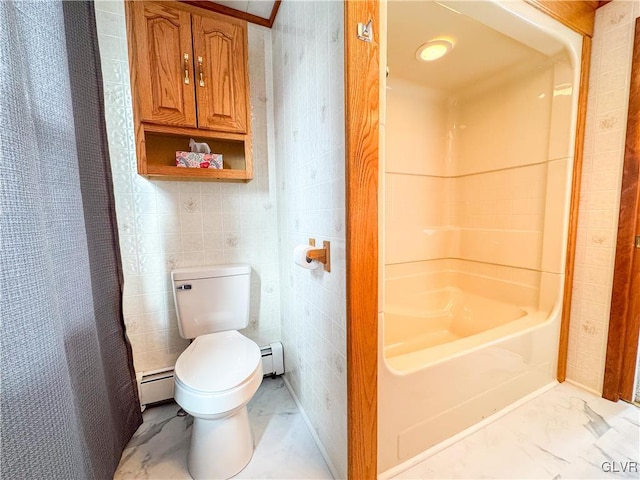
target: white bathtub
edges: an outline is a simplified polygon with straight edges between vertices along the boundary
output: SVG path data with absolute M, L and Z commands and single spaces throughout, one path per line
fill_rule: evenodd
M 456 287 L 445 287 L 438 290 L 419 292 L 400 300 L 397 304 L 388 305 L 386 309 L 386 325 L 384 343 L 384 356 L 389 359 L 427 349 L 439 348 L 450 348 L 448 344 L 472 337 L 517 321 L 528 315 L 527 309 L 470 293 L 466 293 Z M 464 342 L 468 346 L 470 342 Z
M 387 289 L 386 312 L 379 315 L 381 345 L 379 359 L 379 452 L 380 472 L 405 462 L 417 461 L 422 453 L 526 396 L 555 382 L 561 306 L 548 301 L 562 284 L 563 275 L 542 274 L 541 306 L 520 305 L 479 292 L 466 291 L 461 287 L 467 274 L 446 272 L 436 278 L 454 278 L 451 285 L 416 292 L 416 286 L 422 283 L 419 276 L 390 280 L 395 286 Z M 389 292 L 409 292 L 399 297 L 389 297 Z M 489 290 L 494 284 L 487 280 Z
M 385 314 L 385 326 L 383 335 L 384 355 L 387 364 L 394 370 L 407 373 L 430 365 L 436 362 L 456 356 L 478 347 L 545 323 L 549 318 L 548 313 L 535 310 L 528 306 L 516 305 L 464 291 L 459 288 L 450 286 L 433 290 L 417 292 L 394 299 L 387 303 Z

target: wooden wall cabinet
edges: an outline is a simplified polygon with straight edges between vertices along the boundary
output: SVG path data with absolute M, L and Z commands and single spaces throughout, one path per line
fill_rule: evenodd
M 131 79 L 139 174 L 153 176 L 251 180 L 252 172 L 249 86 L 247 63 L 247 26 L 246 21 L 203 10 L 177 2 L 159 1 L 126 2 Z M 175 151 L 189 149 L 189 138 L 209 144 L 213 153 L 223 153 L 224 169 L 190 169 L 175 167 Z

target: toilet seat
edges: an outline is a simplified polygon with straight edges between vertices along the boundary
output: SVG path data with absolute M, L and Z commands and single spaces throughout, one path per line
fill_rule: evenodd
M 200 336 L 196 338 L 186 350 L 179 357 L 175 366 L 175 373 L 186 386 L 198 392 L 222 392 L 235 387 L 244 382 L 253 372 L 261 359 L 261 352 L 256 343 L 236 331 L 225 331 Z
M 175 399 L 181 407 L 194 416 L 214 416 L 231 411 L 247 403 L 256 391 L 262 380 L 262 366 L 260 349 L 256 343 L 236 331 L 226 331 L 198 336 L 180 356 L 175 365 Z

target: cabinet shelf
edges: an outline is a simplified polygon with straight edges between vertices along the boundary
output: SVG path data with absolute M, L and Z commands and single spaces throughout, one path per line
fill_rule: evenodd
M 251 144 L 246 135 L 220 132 L 212 132 L 196 129 L 167 127 L 142 123 L 143 149 L 145 153 L 144 162 L 138 162 L 138 172 L 143 175 L 211 179 L 250 180 L 253 174 L 251 148 Z M 199 142 L 205 142 L 209 144 L 212 153 L 223 154 L 223 169 L 205 169 L 177 167 L 175 157 L 176 151 L 189 151 L 189 141 L 190 137 Z
M 152 176 L 172 178 L 210 179 L 233 180 L 245 181 L 251 179 L 245 170 L 229 169 L 209 169 L 187 168 L 173 166 L 155 165 L 148 165 L 147 176 Z

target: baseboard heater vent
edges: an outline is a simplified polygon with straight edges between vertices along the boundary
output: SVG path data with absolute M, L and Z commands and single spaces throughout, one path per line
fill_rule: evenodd
M 167 368 L 167 369 L 145 372 L 139 379 L 139 388 L 140 402 L 142 406 L 167 400 L 173 398 L 174 392 L 174 368 Z
M 281 342 L 275 342 L 277 343 L 272 343 L 267 346 L 261 347 L 262 363 L 264 376 L 273 376 L 282 375 L 284 372 L 284 368 L 283 347 Z
M 138 383 L 141 407 L 156 403 L 165 401 L 173 398 L 174 394 L 174 372 L 173 368 L 169 368 L 142 373 L 144 374 L 138 376 Z M 284 372 L 283 348 L 281 343 L 277 342 L 261 347 L 262 363 L 264 376 L 273 376 L 282 375 Z

